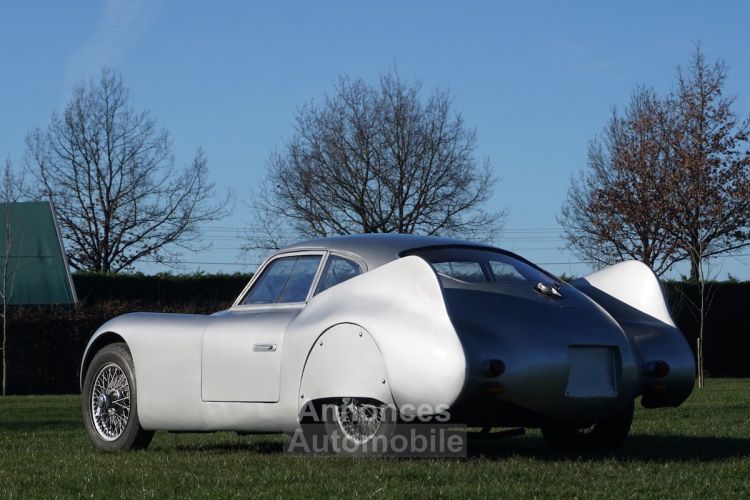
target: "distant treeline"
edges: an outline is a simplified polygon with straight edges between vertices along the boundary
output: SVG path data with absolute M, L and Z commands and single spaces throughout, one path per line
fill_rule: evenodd
M 152 311 L 209 314 L 229 306 L 249 280 L 249 275 L 231 275 L 155 276 L 76 274 L 74 279 L 81 303 L 77 306 L 21 307 L 9 311 L 8 388 L 10 394 L 55 393 L 73 393 L 79 391 L 78 372 L 84 348 L 93 332 L 108 319 L 131 311 Z M 750 282 L 724 282 L 712 284 L 709 293 L 711 300 L 706 323 L 705 342 L 706 371 L 711 377 L 750 377 L 750 315 L 743 310 L 750 301 Z M 698 288 L 693 284 L 669 282 L 664 287 L 673 316 L 694 350 L 698 329 L 698 323 L 689 303 L 697 300 Z

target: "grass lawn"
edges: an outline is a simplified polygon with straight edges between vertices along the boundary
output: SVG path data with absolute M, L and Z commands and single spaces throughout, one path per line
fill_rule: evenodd
M 630 438 L 622 450 L 614 455 L 563 456 L 547 449 L 539 433 L 533 431 L 524 436 L 482 444 L 466 460 L 372 459 L 296 456 L 281 453 L 280 436 L 241 437 L 231 433 L 209 434 L 157 434 L 148 451 L 106 455 L 92 450 L 83 432 L 78 396 L 0 397 L 0 498 L 59 497 L 154 497 L 303 496 L 320 495 L 348 497 L 431 497 L 435 496 L 627 498 L 750 497 L 750 379 L 709 379 L 705 389 L 697 390 L 681 408 L 648 411 L 638 408 Z

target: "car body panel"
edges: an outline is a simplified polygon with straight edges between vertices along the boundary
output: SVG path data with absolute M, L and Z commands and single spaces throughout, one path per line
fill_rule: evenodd
M 202 340 L 202 401 L 251 402 L 278 402 L 280 393 L 281 356 L 284 344 L 284 336 L 290 322 L 299 314 L 301 307 L 295 308 L 261 308 L 232 311 L 219 317 L 214 317 L 209 320 Z M 234 379 L 242 383 L 227 383 Z
M 637 359 L 632 346 L 619 325 L 595 303 L 570 286 L 562 288 L 564 299 L 554 299 L 538 294 L 529 283 L 490 285 L 483 290 L 453 288 L 445 289 L 449 313 L 467 353 L 467 364 L 470 368 L 468 388 L 462 396 L 466 399 L 480 400 L 489 398 L 482 390 L 489 384 L 500 383 L 503 389 L 502 400 L 548 418 L 593 420 L 613 414 L 627 405 L 638 395 L 640 378 Z M 608 397 L 580 397 L 577 393 L 566 394 L 572 368 L 588 372 L 588 366 L 571 366 L 574 361 L 584 361 L 570 352 L 587 346 L 594 348 L 611 348 L 616 354 L 611 360 L 617 384 L 615 395 Z M 500 359 L 506 364 L 506 372 L 496 380 L 490 380 L 482 372 L 483 360 Z M 603 376 L 592 369 L 588 374 L 592 377 Z
M 658 361 L 667 362 L 670 368 L 667 375 L 656 379 L 645 374 L 642 382 L 643 406 L 648 407 L 678 406 L 689 396 L 693 389 L 695 377 L 695 361 L 694 356 L 684 336 L 675 325 L 670 315 L 659 283 L 655 275 L 644 263 L 628 260 L 574 281 L 572 285 L 579 289 L 606 310 L 618 323 L 631 341 L 640 360 L 642 373 L 647 372 L 649 364 Z
M 199 429 L 202 425 L 199 408 L 201 396 L 201 349 L 203 334 L 209 320 L 209 316 L 197 315 L 149 313 L 131 313 L 116 318 L 102 325 L 92 337 L 89 346 L 93 344 L 99 335 L 114 332 L 124 339 L 133 359 L 138 399 L 139 417 L 144 428 L 178 430 Z
M 389 379 L 382 355 L 373 337 L 361 326 L 349 323 L 336 325 L 325 331 L 315 342 L 306 361 L 299 391 L 301 408 L 310 401 L 327 400 L 345 394 L 359 398 L 365 397 L 391 405 L 395 404 L 390 389 Z
M 384 360 L 393 399 L 399 407 L 413 407 L 416 414 L 419 406 L 432 407 L 453 403 L 464 387 L 466 369 L 464 352 L 447 312 L 438 278 L 428 263 L 417 257 L 405 257 L 391 262 L 333 287 L 314 297 L 290 328 L 289 337 L 303 335 L 303 331 L 324 331 L 326 324 L 354 323 L 371 334 Z

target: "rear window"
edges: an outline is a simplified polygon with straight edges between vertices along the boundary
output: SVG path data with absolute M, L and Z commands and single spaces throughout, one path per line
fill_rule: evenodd
M 432 266 L 439 274 L 463 281 L 473 283 L 479 283 L 487 281 L 485 275 L 480 263 L 475 262 L 450 261 L 438 262 L 432 263 Z
M 407 255 L 416 255 L 426 260 L 440 276 L 458 281 L 470 283 L 492 283 L 513 282 L 530 283 L 547 282 L 554 278 L 550 275 L 523 261 L 506 254 L 490 250 L 460 247 L 444 247 L 420 249 L 408 252 Z
M 362 267 L 357 263 L 349 259 L 335 255 L 330 255 L 327 261 L 323 272 L 318 284 L 315 294 L 317 294 L 349 279 L 362 273 Z

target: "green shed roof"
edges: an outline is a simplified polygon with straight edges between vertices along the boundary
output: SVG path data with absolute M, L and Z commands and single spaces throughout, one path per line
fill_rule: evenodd
M 0 203 L 0 280 L 0 288 L 5 283 L 9 304 L 69 304 L 78 302 L 70 274 L 58 225 L 56 221 L 54 207 L 48 202 L 19 202 L 17 203 Z

